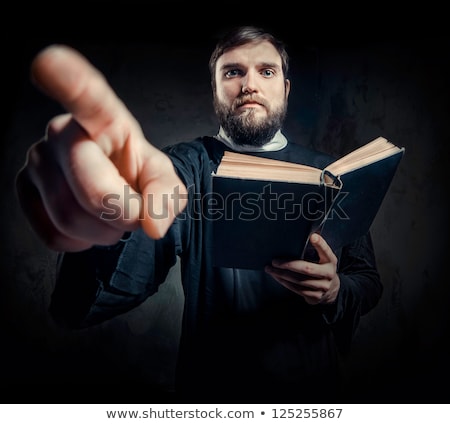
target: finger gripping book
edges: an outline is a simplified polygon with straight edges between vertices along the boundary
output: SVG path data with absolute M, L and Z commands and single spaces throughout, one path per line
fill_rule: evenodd
M 212 242 L 213 266 L 249 269 L 261 269 L 275 258 L 297 259 L 306 258 L 309 237 L 312 232 L 320 233 L 334 251 L 366 233 L 372 224 L 392 181 L 405 149 L 397 146 L 381 136 L 329 164 L 325 169 L 233 152 L 226 151 L 218 168 L 212 175 L 212 189 L 209 211 L 213 233 Z

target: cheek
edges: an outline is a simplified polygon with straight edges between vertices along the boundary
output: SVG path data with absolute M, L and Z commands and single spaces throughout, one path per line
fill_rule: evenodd
M 219 87 L 217 87 L 216 93 L 217 97 L 220 102 L 230 104 L 233 102 L 235 98 L 239 96 L 240 90 L 239 86 L 236 84 L 225 84 L 227 85 L 222 85 Z
M 284 105 L 287 99 L 286 98 L 286 93 L 284 89 L 282 90 L 277 90 L 272 93 L 272 102 L 271 102 L 273 106 L 274 107 L 278 108 Z
M 286 99 L 287 93 L 284 86 L 280 87 L 278 87 L 274 88 L 272 95 L 281 102 L 284 102 Z

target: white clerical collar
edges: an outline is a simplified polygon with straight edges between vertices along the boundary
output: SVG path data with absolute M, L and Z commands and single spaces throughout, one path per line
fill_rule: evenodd
M 235 151 L 242 152 L 256 152 L 273 151 L 277 151 L 283 149 L 288 143 L 286 138 L 279 129 L 271 140 L 262 146 L 243 145 L 239 145 L 234 142 L 225 132 L 221 126 L 218 133 L 215 137 L 218 140 L 222 142 Z

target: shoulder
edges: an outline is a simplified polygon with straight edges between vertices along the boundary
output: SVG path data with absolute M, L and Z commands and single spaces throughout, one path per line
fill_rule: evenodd
M 168 155 L 177 170 L 183 173 L 190 172 L 200 173 L 203 171 L 209 174 L 219 164 L 226 146 L 214 138 L 209 136 L 203 136 L 189 141 L 177 143 L 163 148 L 162 151 Z
M 201 136 L 189 141 L 176 143 L 168 146 L 161 150 L 170 156 L 186 155 L 190 157 L 201 156 L 206 156 L 214 160 L 216 157 L 221 158 L 225 149 L 224 145 L 214 138 L 209 136 Z

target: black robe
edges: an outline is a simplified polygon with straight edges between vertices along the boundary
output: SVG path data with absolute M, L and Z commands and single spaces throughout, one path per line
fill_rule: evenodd
M 211 173 L 217 168 L 226 146 L 214 138 L 204 137 L 189 142 L 177 144 L 165 149 L 189 192 L 188 206 L 177 218 L 164 238 L 156 241 L 149 238 L 139 229 L 114 246 L 96 247 L 77 253 L 65 253 L 61 258 L 57 284 L 49 308 L 56 320 L 71 327 L 78 328 L 97 324 L 136 307 L 156 292 L 179 256 L 181 263 L 181 276 L 185 299 L 177 374 L 177 401 L 185 403 L 293 403 L 346 401 L 339 384 L 340 359 L 348 350 L 361 316 L 373 308 L 383 292 L 369 233 L 336 252 L 341 286 L 337 299 L 332 305 L 310 306 L 299 296 L 283 287 L 263 271 L 217 268 L 212 267 L 209 247 L 211 239 L 211 222 L 204 218 L 204 196 L 211 192 Z M 330 156 L 290 143 L 280 151 L 254 154 L 323 168 L 334 159 Z

